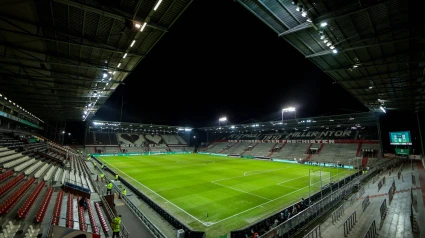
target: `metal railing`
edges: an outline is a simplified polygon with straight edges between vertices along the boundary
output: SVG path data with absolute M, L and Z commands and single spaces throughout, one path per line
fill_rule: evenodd
M 389 199 L 389 203 L 390 205 L 393 198 L 396 188 L 395 186 L 395 182 L 394 180 L 390 188 L 389 189 L 388 193 Z
M 412 172 L 412 185 L 416 185 L 416 179 L 414 174 Z
M 97 229 L 92 229 L 96 227 L 99 232 L 100 230 L 100 229 L 98 225 L 95 225 L 87 223 L 82 223 L 78 221 L 72 219 L 68 219 L 64 217 L 52 216 L 49 227 L 47 232 L 47 236 L 45 237 L 50 237 L 53 230 L 52 227 L 53 227 L 52 222 L 56 217 L 59 225 L 62 222 L 59 222 L 60 220 L 64 220 L 65 222 L 63 223 L 67 224 L 68 221 L 71 221 L 73 223 L 73 227 L 68 228 L 73 230 L 76 222 L 80 228 L 82 224 L 85 225 L 86 229 L 86 232 L 95 232 L 93 231 Z M 79 227 L 78 229 L 80 229 Z
M 311 231 L 302 238 L 320 238 L 321 236 L 321 234 L 320 225 L 317 226 Z
M 375 219 L 370 226 L 364 237 L 365 238 L 373 238 L 378 237 L 378 234 L 376 230 L 376 226 Z
M 387 209 L 386 198 L 385 198 L 382 203 L 380 207 L 380 210 L 381 220 L 384 220 L 386 216 L 387 213 Z
M 108 217 L 112 220 L 113 219 L 117 216 L 110 207 L 107 202 L 104 198 L 105 197 L 100 196 L 102 202 L 103 208 L 104 206 L 107 213 L 108 213 Z M 120 238 L 127 238 L 129 237 L 129 233 L 127 229 L 123 223 L 121 221 L 121 225 L 119 235 Z M 110 220 L 109 222 L 111 222 Z
M 369 196 L 366 196 L 362 203 L 362 207 L 363 213 L 367 207 L 368 207 L 370 203 Z
M 338 221 L 340 217 L 342 217 L 345 211 L 344 206 L 343 204 L 338 208 L 331 214 L 332 218 L 332 223 L 334 224 Z
M 345 220 L 343 227 L 344 231 L 344 236 L 346 237 L 355 225 L 357 221 L 356 215 L 356 211 L 352 211 L 354 212 Z

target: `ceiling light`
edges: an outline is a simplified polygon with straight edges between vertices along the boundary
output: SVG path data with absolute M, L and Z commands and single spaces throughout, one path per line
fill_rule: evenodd
M 330 40 L 326 39 L 323 39 L 325 40 L 322 42 L 326 43 Z
M 385 113 L 386 113 L 386 111 L 381 105 L 380 110 Z
M 301 15 L 304 17 L 307 17 L 307 12 L 305 11 L 303 11 Z
M 134 45 L 136 41 L 134 40 L 133 40 L 130 46 L 130 47 L 134 47 L 132 46 Z
M 369 89 L 372 89 L 374 87 L 370 86 L 369 85 Z
M 323 22 L 319 25 L 322 27 L 323 27 L 327 26 L 327 22 Z
M 135 26 L 136 28 L 140 28 L 142 26 L 138 23 L 136 23 Z
M 333 53 L 336 53 L 334 54 L 338 53 L 337 49 L 333 49 Z
M 146 26 L 147 25 L 146 21 L 142 26 L 140 30 L 140 32 L 142 32 Z
M 321 40 L 325 39 L 325 37 L 326 36 L 322 35 L 320 37 Z
M 302 11 L 303 7 L 302 9 L 302 6 L 297 6 L 296 9 L 296 11 Z
M 156 11 L 160 4 L 161 4 L 162 0 L 158 0 L 158 1 L 153 10 Z
M 127 54 L 126 52 L 123 57 L 124 58 L 126 58 Z
M 117 67 L 120 67 L 121 65 L 121 63 L 119 63 Z
M 335 47 L 332 45 L 331 44 L 330 49 L 334 49 Z
M 309 18 L 308 17 L 306 21 L 308 22 L 312 22 L 313 21 Z
M 330 46 L 332 45 L 331 42 L 329 42 L 325 45 Z

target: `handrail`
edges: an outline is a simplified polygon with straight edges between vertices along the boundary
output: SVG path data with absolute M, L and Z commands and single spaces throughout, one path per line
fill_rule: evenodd
M 115 215 L 113 211 L 110 207 L 107 202 L 102 195 L 101 197 L 100 195 L 101 200 L 103 204 L 103 206 L 107 209 L 105 209 L 108 214 L 108 218 L 109 216 L 112 220 L 113 219 L 118 215 L 116 213 Z M 120 237 L 127 238 L 129 237 L 129 233 L 127 229 L 123 223 L 121 223 L 120 236 Z

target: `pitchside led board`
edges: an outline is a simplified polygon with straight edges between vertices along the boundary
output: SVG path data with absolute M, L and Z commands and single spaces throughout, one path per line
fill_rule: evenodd
M 390 144 L 393 145 L 412 145 L 411 137 L 410 135 L 410 131 L 401 131 L 399 132 L 389 132 L 390 136 Z

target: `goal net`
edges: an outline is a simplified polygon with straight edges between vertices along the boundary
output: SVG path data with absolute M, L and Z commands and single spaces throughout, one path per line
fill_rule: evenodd
M 315 171 L 315 172 L 310 173 L 310 186 L 316 188 L 321 188 L 321 186 L 324 186 L 330 183 L 331 181 L 331 179 L 330 172 L 319 171 Z

